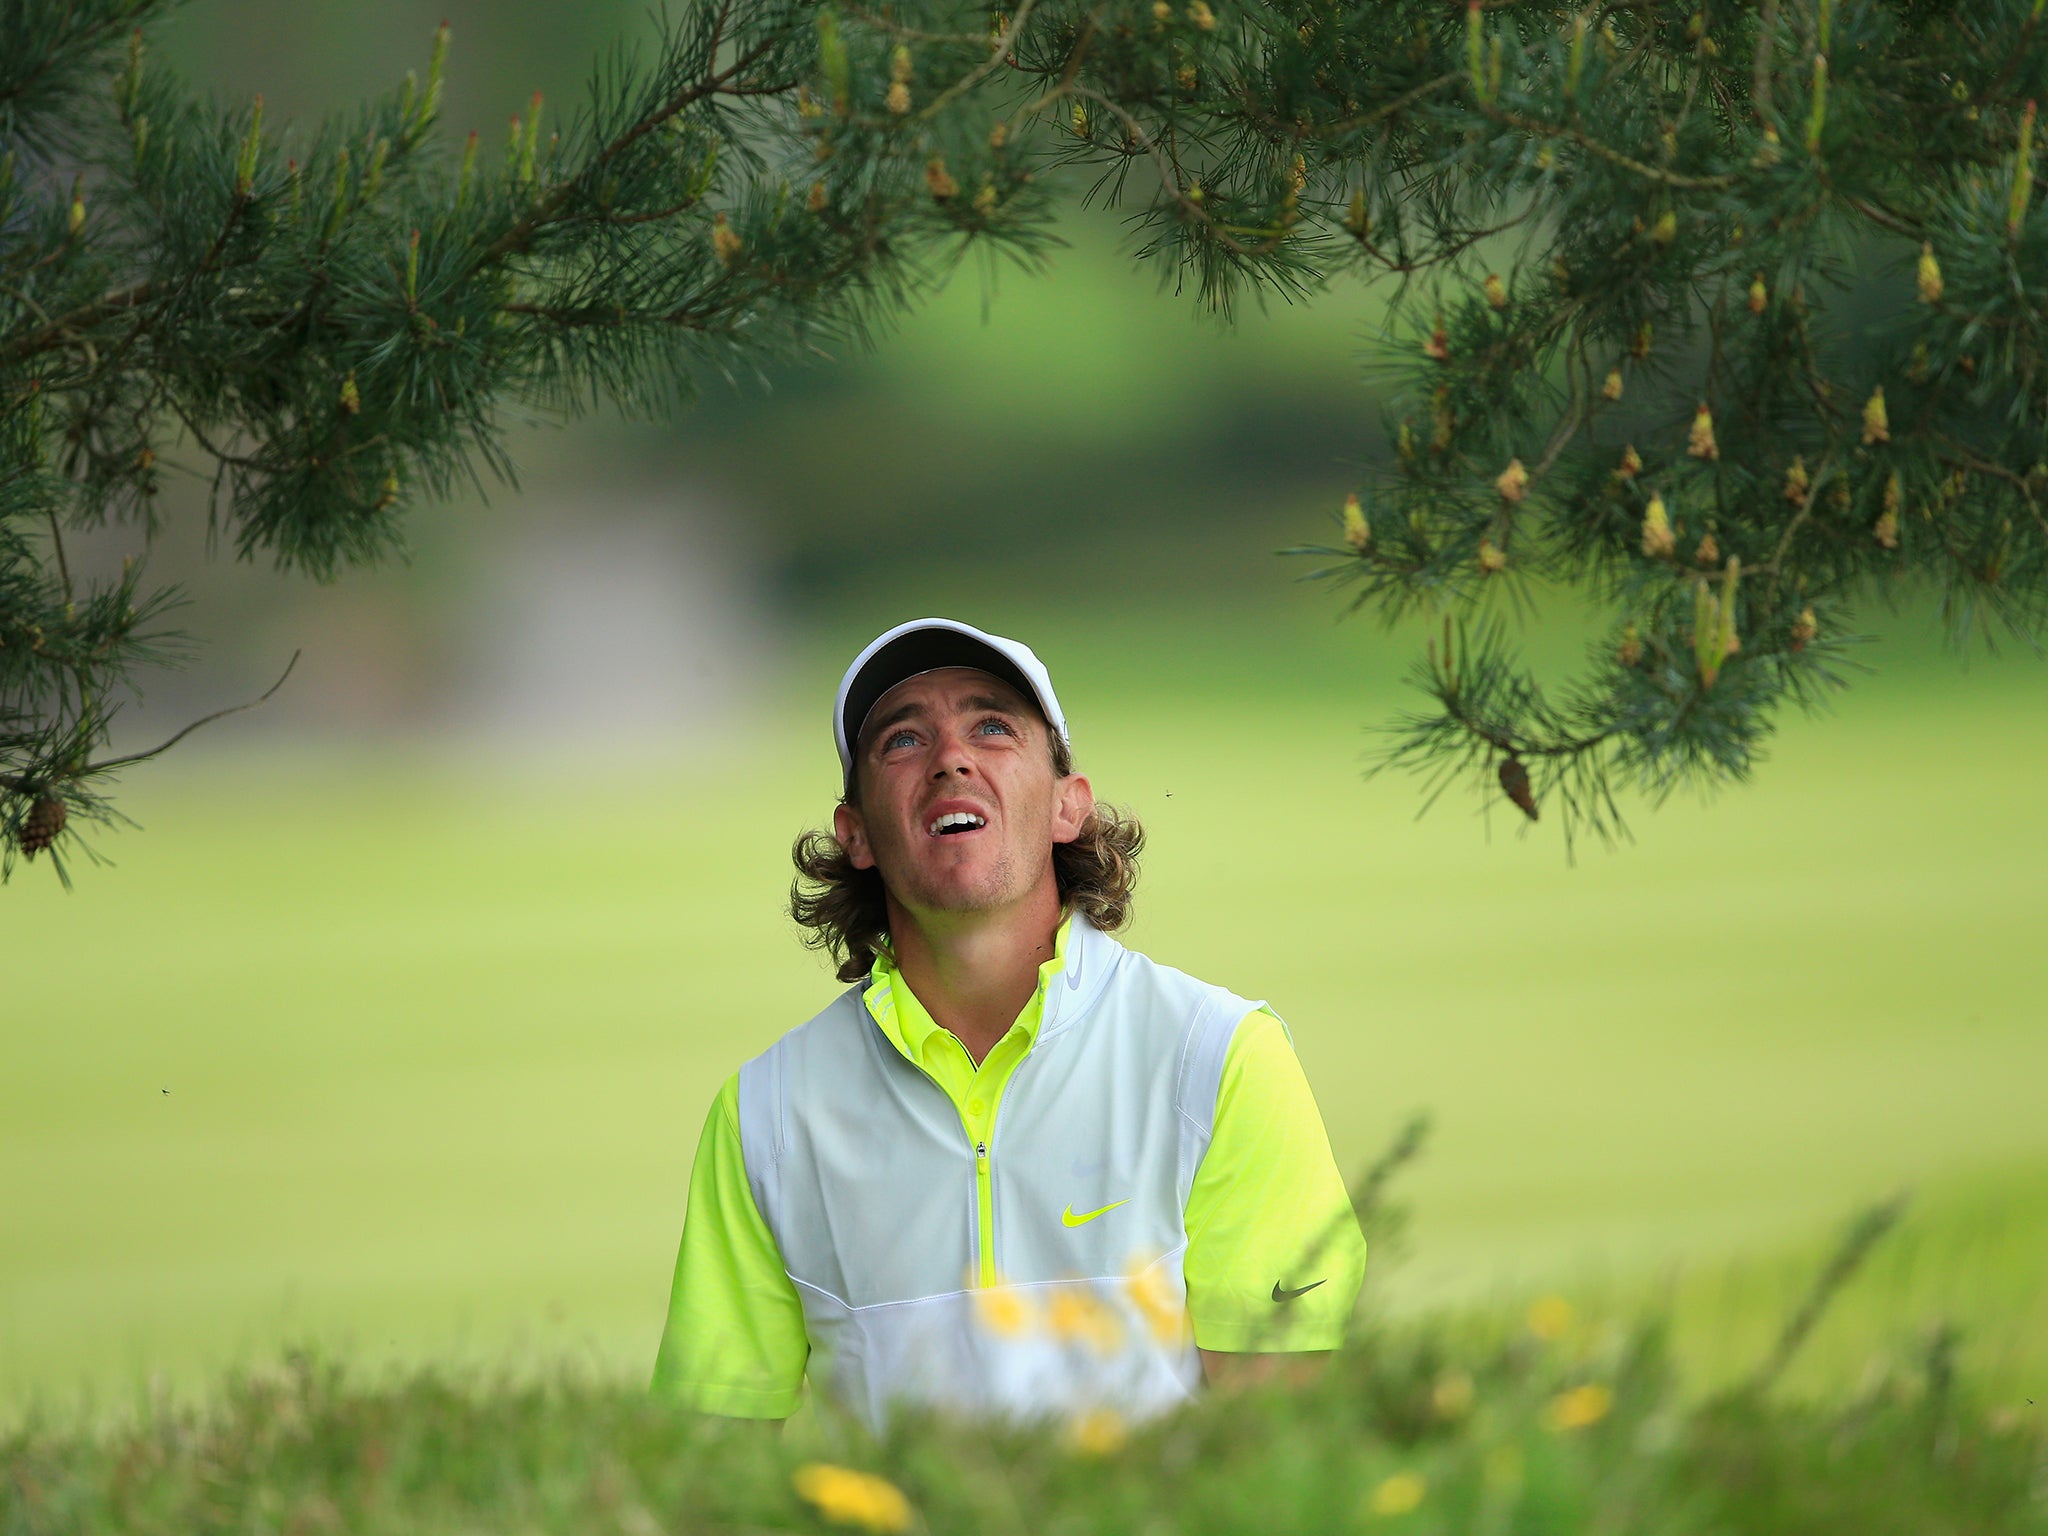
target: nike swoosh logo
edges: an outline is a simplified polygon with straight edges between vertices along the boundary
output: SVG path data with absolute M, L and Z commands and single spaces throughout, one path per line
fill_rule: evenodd
M 1325 1283 L 1327 1277 L 1301 1287 L 1293 1289 L 1284 1288 L 1276 1281 L 1272 1293 L 1272 1300 L 1277 1303 L 1293 1300 Z
M 1128 1198 L 1115 1202 L 1093 1211 L 1078 1215 L 1074 1213 L 1070 1205 L 1063 1211 L 1062 1218 L 1064 1225 L 1070 1228 L 1082 1225 L 1108 1213 L 1130 1202 Z

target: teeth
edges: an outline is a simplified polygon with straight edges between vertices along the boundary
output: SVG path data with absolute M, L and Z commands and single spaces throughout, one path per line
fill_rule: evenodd
M 955 812 L 942 815 L 931 822 L 928 828 L 928 835 L 938 835 L 951 827 L 960 826 L 979 828 L 985 825 L 985 819 L 976 814 L 964 812 Z

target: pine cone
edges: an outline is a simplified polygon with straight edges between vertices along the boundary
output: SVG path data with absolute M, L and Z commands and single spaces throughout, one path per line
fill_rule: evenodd
M 61 799 L 46 795 L 36 800 L 22 824 L 19 839 L 20 846 L 25 856 L 32 858 L 38 853 L 50 847 L 63 829 L 66 821 L 66 807 Z
M 1533 821 L 1538 820 L 1538 808 L 1532 792 L 1528 771 L 1518 758 L 1510 756 L 1499 764 L 1498 774 L 1502 789 L 1509 799 Z

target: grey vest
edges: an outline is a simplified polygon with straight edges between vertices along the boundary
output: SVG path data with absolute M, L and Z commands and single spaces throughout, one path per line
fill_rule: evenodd
M 739 1071 L 738 1111 L 744 1158 L 753 1195 L 803 1303 L 813 1380 L 838 1402 L 879 1426 L 892 1402 L 1010 1417 L 1034 1417 L 1108 1407 L 1138 1417 L 1184 1402 L 1201 1377 L 1185 1315 L 1185 1202 L 1210 1139 L 1222 1066 L 1237 1023 L 1257 1005 L 1127 950 L 1076 915 L 1063 968 L 1048 984 L 1039 1034 L 1004 1089 L 986 1154 L 996 1290 L 981 1288 L 979 1155 L 948 1095 L 894 1046 L 868 1012 L 858 985 Z

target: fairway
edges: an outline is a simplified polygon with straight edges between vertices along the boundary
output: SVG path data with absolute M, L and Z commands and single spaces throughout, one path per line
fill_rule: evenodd
M 1634 816 L 1639 844 L 1566 862 L 1554 828 L 1522 829 L 1457 792 L 1419 823 L 1412 782 L 1358 779 L 1366 724 L 1400 703 L 1387 681 L 1406 645 L 1314 616 L 1287 633 L 1038 626 L 1099 794 L 1136 806 L 1151 831 L 1133 945 L 1273 1005 L 1288 1019 L 1346 1167 L 1359 1167 L 1413 1108 L 1434 1111 L 1438 1134 L 1411 1180 L 1414 1259 L 1368 1281 L 1403 1306 L 1460 1303 L 1540 1286 L 1633 1295 L 1680 1263 L 1685 1348 L 1708 1371 L 1753 1358 L 1796 1270 L 1853 1206 L 1911 1183 L 1922 1196 L 1891 1266 L 1818 1357 L 1838 1368 L 1946 1313 L 2002 1381 L 2048 1364 L 2048 1030 L 2043 1027 L 2048 672 L 2034 663 L 1897 662 L 1850 693 L 1832 721 L 1789 723 L 1756 785 Z M 118 1397 L 154 1371 L 181 1385 L 292 1340 L 322 1340 L 371 1358 L 541 1360 L 569 1352 L 637 1377 L 658 1337 L 692 1147 L 719 1080 L 834 991 L 781 912 L 790 837 L 830 809 L 823 659 L 761 710 L 686 751 L 484 772 L 416 749 L 245 753 L 205 742 L 130 776 L 123 803 L 149 830 L 102 840 L 118 869 L 81 868 L 73 895 L 32 866 L 0 895 L 6 1058 L 0 1081 L 0 1399 Z M 1294 644 L 1323 648 L 1304 673 L 1285 660 Z

